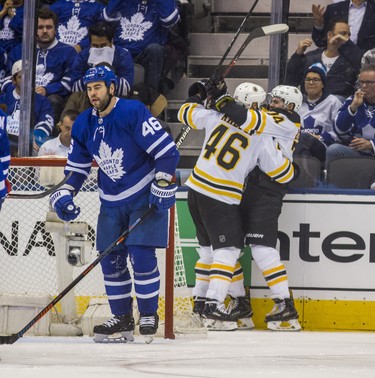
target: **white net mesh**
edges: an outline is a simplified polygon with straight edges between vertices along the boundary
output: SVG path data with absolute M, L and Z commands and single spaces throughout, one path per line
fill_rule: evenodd
M 4 294 L 40 295 L 44 294 L 55 296 L 86 268 L 87 264 L 81 267 L 74 267 L 67 263 L 65 246 L 58 239 L 56 232 L 50 232 L 46 230 L 46 215 L 49 208 L 48 196 L 40 199 L 7 199 L 3 204 L 0 221 L 0 291 Z M 96 267 L 75 286 L 73 294 L 64 299 L 55 309 L 53 321 L 58 322 L 66 316 L 70 319 L 75 316 L 79 319 L 84 313 L 89 303 L 92 298 L 105 298 L 105 291 L 100 267 Z M 176 215 L 175 234 L 176 238 L 174 284 L 175 289 L 174 304 L 174 319 L 176 332 L 189 332 L 190 326 L 192 334 L 201 328 L 191 311 L 191 301 L 186 282 L 182 251 L 179 241 L 178 221 Z M 12 186 L 12 193 L 36 194 L 47 189 L 39 184 L 39 177 L 48 178 L 48 185 L 55 183 L 50 177 L 55 177 L 58 182 L 61 178 L 60 173 L 64 162 L 54 163 L 56 167 L 43 168 L 44 172 L 40 173 L 40 167 L 24 166 L 11 166 L 8 178 Z M 99 201 L 96 180 L 91 176 L 75 199 L 75 203 L 81 208 L 81 213 L 76 222 L 83 222 L 88 224 L 88 238 L 94 246 L 96 225 L 99 208 Z M 165 250 L 157 252 L 162 279 L 159 306 L 159 315 L 162 323 L 165 317 L 164 286 L 163 280 L 165 276 L 164 268 Z M 64 313 L 64 307 L 71 310 L 72 305 L 65 303 L 70 300 L 74 301 L 73 315 Z M 96 256 L 95 251 L 86 258 L 91 262 Z M 44 160 L 32 159 L 34 165 Z

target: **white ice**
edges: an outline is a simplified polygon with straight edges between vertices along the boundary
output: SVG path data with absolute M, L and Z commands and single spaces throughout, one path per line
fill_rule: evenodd
M 260 331 L 210 332 L 205 338 L 191 338 L 181 337 L 174 340 L 168 340 L 156 338 L 153 343 L 147 345 L 140 336 L 136 336 L 135 342 L 130 344 L 96 344 L 88 337 L 29 337 L 25 336 L 12 345 L 0 345 L 0 378 L 110 378 L 179 377 L 212 378 L 262 377 L 293 378 L 299 377 L 308 378 L 339 378 L 354 377 L 358 378 L 375 377 L 375 334 L 371 332 L 289 332 L 277 333 L 259 330 Z

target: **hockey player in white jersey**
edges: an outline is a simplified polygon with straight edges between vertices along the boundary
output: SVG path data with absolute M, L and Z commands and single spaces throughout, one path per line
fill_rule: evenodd
M 301 329 L 298 319 L 298 314 L 294 306 L 293 298 L 291 298 L 289 288 L 286 270 L 280 259 L 280 255 L 276 248 L 278 225 L 278 219 L 281 212 L 283 198 L 287 191 L 285 183 L 270 179 L 261 169 L 256 168 L 249 174 L 241 203 L 241 211 L 245 236 L 245 243 L 251 246 L 253 259 L 261 271 L 271 291 L 275 305 L 272 311 L 266 315 L 267 328 L 276 331 L 297 331 Z M 297 141 L 300 125 L 300 119 L 296 112 L 302 104 L 302 93 L 294 87 L 280 85 L 274 88 L 269 97 L 269 111 L 262 111 L 273 118 L 275 123 L 268 122 L 262 130 L 263 134 L 273 134 L 276 143 L 284 155 L 292 159 L 294 147 Z M 246 111 L 239 109 L 234 103 L 226 102 L 221 111 L 232 116 L 242 129 L 247 129 L 246 124 L 253 110 Z M 238 287 L 232 289 L 240 293 L 242 283 L 235 277 Z M 247 101 L 243 101 L 244 96 L 238 99 L 247 107 L 251 95 L 250 92 Z M 238 306 L 248 298 L 238 296 L 237 300 Z M 246 117 L 246 123 L 241 123 Z
M 274 180 L 281 183 L 289 182 L 293 177 L 294 169 L 290 160 L 284 156 L 271 136 L 262 134 L 267 122 L 275 122 L 272 116 L 253 109 L 246 125 L 246 132 L 238 129 L 228 117 L 218 111 L 205 108 L 202 104 L 205 94 L 196 84 L 189 89 L 189 99 L 178 111 L 178 120 L 194 129 L 205 129 L 206 133 L 201 153 L 191 175 L 185 184 L 190 187 L 188 195 L 188 204 L 196 229 L 199 246 L 199 259 L 196 266 L 196 285 L 193 291 L 194 297 L 206 298 L 202 314 L 203 318 L 208 319 L 207 326 L 212 321 L 221 321 L 229 325 L 223 329 L 237 329 L 236 321 L 224 304 L 244 241 L 240 211 L 240 207 L 246 176 L 258 164 L 264 172 Z
M 80 210 L 72 201 L 89 174 L 93 158 L 99 166 L 98 177 L 98 190 L 101 204 L 97 227 L 96 243 L 99 253 L 103 251 L 153 205 L 155 210 L 125 241 L 117 246 L 114 251 L 101 261 L 105 287 L 110 307 L 114 317 L 103 324 L 94 327 L 95 342 L 122 342 L 133 341 L 134 320 L 132 310 L 132 280 L 127 265 L 128 255 L 132 264 L 134 286 L 140 317 L 139 331 L 141 335 L 152 338 L 158 327 L 158 317 L 157 313 L 160 278 L 155 251 L 155 247 L 166 247 L 168 238 L 168 209 L 174 205 L 176 186 L 172 181 L 179 158 L 179 154 L 172 139 L 141 102 L 134 100 L 120 99 L 114 96 L 115 86 L 117 81 L 114 73 L 107 66 L 97 66 L 88 70 L 84 78 L 87 94 L 93 107 L 85 111 L 78 116 L 73 125 L 71 149 L 65 169 L 65 173 L 74 172 L 65 185 L 51 195 L 50 202 L 59 217 L 65 221 L 70 221 L 78 217 Z

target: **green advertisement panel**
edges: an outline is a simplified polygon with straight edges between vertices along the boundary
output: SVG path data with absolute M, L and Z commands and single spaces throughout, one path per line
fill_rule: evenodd
M 198 244 L 195 233 L 195 228 L 188 209 L 187 199 L 177 199 L 176 203 L 179 227 L 179 231 L 180 243 L 182 248 L 185 267 L 186 277 L 187 283 L 189 287 L 194 287 L 195 283 L 195 275 L 194 270 L 195 264 L 199 257 L 196 248 L 198 248 Z M 246 247 L 243 251 L 243 256 L 239 259 L 243 269 L 245 281 L 245 286 L 250 286 L 251 278 L 251 255 L 250 248 Z

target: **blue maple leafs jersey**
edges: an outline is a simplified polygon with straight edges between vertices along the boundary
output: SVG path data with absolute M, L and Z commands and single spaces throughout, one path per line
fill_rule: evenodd
M 89 47 L 90 43 L 88 35 L 88 29 L 89 27 L 102 19 L 102 12 L 104 8 L 104 5 L 99 3 L 94 0 L 88 0 L 79 2 L 70 0 L 58 0 L 51 4 L 49 8 L 56 13 L 58 17 L 57 37 L 59 41 L 72 46 L 80 45 L 82 49 Z
M 132 200 L 142 193 L 149 191 L 156 172 L 164 172 L 174 176 L 179 158 L 179 154 L 171 136 L 164 131 L 160 123 L 151 114 L 143 104 L 137 100 L 117 99 L 116 105 L 109 114 L 99 118 L 95 109 L 88 109 L 79 115 L 73 125 L 71 149 L 65 169 L 65 173 L 74 172 L 66 184 L 73 186 L 76 192 L 78 192 L 84 180 L 88 177 L 93 158 L 99 166 L 98 175 L 98 184 L 100 200 L 108 207 L 114 207 Z
M 115 45 L 126 47 L 134 57 L 140 54 L 149 44 L 154 43 L 164 45 L 167 41 L 169 28 L 178 22 L 180 18 L 175 0 L 151 0 L 147 1 L 135 0 L 130 1 L 116 0 L 111 0 L 106 7 L 104 11 L 104 17 L 107 22 L 116 22 L 116 29 L 114 41 Z

